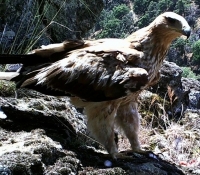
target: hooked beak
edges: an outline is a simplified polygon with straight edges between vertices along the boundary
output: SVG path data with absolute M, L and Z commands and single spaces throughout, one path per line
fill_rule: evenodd
M 188 26 L 189 27 L 184 27 L 182 31 L 182 34 L 186 36 L 187 36 L 187 40 L 190 36 L 191 32 L 191 28 Z

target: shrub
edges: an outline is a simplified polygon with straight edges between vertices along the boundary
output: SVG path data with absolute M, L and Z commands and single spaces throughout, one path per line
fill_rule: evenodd
M 191 78 L 196 79 L 200 78 L 200 77 L 195 75 L 195 74 L 191 69 L 190 67 L 181 67 L 182 71 L 183 71 L 182 76 L 186 78 Z
M 15 93 L 16 87 L 14 82 L 9 82 L 4 80 L 0 80 L 0 96 L 13 96 Z
M 96 37 L 97 38 L 122 38 L 128 33 L 129 33 L 131 27 L 133 23 L 132 19 L 129 14 L 130 10 L 131 9 L 127 6 L 123 4 L 115 6 L 113 9 L 109 10 L 110 9 L 104 9 L 101 14 L 100 19 L 98 24 L 100 29 L 102 29 L 102 33 L 101 31 Z
M 194 62 L 195 61 L 200 62 L 200 40 L 199 40 L 195 42 L 192 47 L 193 55 Z

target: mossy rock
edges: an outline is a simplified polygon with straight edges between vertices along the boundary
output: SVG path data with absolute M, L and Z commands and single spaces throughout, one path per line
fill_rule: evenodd
M 14 82 L 4 81 L 6 80 L 0 80 L 0 96 L 4 96 L 5 97 L 10 96 L 14 96 L 15 94 L 16 86 Z

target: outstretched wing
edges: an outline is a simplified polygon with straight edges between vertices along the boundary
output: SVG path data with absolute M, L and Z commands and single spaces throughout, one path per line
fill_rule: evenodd
M 118 39 L 110 39 L 106 41 L 102 40 L 96 44 L 92 43 L 89 47 L 82 48 L 77 50 L 74 50 L 67 54 L 66 58 L 58 61 L 49 66 L 26 73 L 22 81 L 18 84 L 22 87 L 28 87 L 50 95 L 68 95 L 77 96 L 88 101 L 105 101 L 119 98 L 127 95 L 127 93 L 137 91 L 148 82 L 148 74 L 146 70 L 136 66 L 137 61 L 143 56 L 143 53 L 130 48 L 130 43 L 126 41 Z

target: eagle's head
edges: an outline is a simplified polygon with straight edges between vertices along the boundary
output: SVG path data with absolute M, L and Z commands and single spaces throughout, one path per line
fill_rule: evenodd
M 160 30 L 159 34 L 160 33 L 164 33 L 168 34 L 168 38 L 170 33 L 171 36 L 172 37 L 169 37 L 174 39 L 182 35 L 188 36 L 187 37 L 187 38 L 189 37 L 191 32 L 191 28 L 186 20 L 181 16 L 175 13 L 171 12 L 166 12 L 160 15 L 150 24 L 153 28 L 152 29 L 157 31 Z

